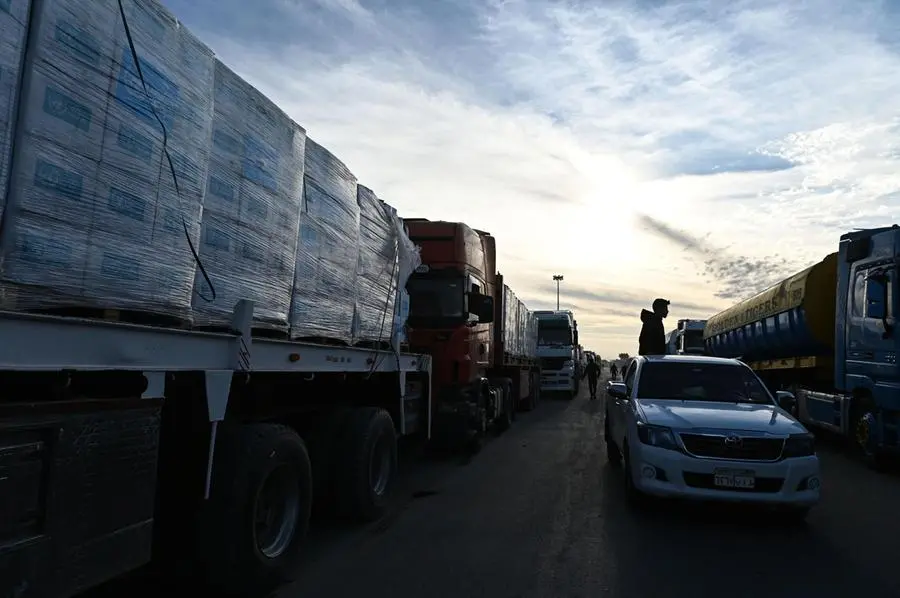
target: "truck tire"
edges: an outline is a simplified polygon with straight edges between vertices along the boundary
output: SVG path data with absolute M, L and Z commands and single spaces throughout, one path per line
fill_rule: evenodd
M 201 512 L 200 544 L 203 550 L 198 556 L 205 565 L 207 580 L 214 586 L 239 593 L 262 593 L 288 580 L 308 529 L 312 496 L 311 466 L 304 442 L 294 430 L 286 426 L 273 424 L 247 424 L 221 435 L 217 443 L 210 499 Z
M 335 501 L 338 515 L 365 523 L 380 518 L 387 506 L 395 480 L 397 468 L 397 443 L 394 424 L 388 412 L 379 408 L 368 407 L 355 409 L 349 413 L 343 423 L 333 463 L 335 476 Z
M 501 412 L 498 416 L 495 422 L 496 429 L 498 433 L 502 433 L 509 429 L 513 422 L 516 409 L 516 401 L 514 400 L 511 380 L 505 379 L 500 379 L 497 383 L 503 394 Z

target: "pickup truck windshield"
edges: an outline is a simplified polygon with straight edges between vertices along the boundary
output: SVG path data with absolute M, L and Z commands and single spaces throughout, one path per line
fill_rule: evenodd
M 538 345 L 573 345 L 571 329 L 563 324 L 550 324 L 539 321 L 538 328 Z
M 638 381 L 637 395 L 641 398 L 727 402 L 742 402 L 762 404 L 772 404 L 772 400 L 764 387 L 749 369 L 741 365 L 723 364 L 711 364 L 680 362 L 649 362 L 644 364 Z

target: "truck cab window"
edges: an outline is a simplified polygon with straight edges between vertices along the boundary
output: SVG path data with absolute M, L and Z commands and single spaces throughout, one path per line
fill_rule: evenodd
M 863 271 L 858 271 L 854 278 L 851 312 L 852 316 L 860 318 L 865 316 L 866 294 L 866 273 Z
M 866 318 L 879 319 L 884 319 L 894 317 L 893 303 L 894 299 L 894 287 L 895 274 L 892 270 L 884 273 L 884 278 L 878 278 L 868 277 L 865 281 L 865 292 L 864 296 L 865 314 Z

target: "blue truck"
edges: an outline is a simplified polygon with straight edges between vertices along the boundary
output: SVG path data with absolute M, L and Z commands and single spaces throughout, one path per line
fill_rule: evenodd
M 739 358 L 751 366 L 771 389 L 793 392 L 790 408 L 803 423 L 836 432 L 850 439 L 871 464 L 878 464 L 884 455 L 900 450 L 900 366 L 897 361 L 900 333 L 896 327 L 898 308 L 898 257 L 900 253 L 900 227 L 894 226 L 850 232 L 841 236 L 838 251 L 827 256 L 823 260 L 707 320 L 703 340 L 710 355 Z

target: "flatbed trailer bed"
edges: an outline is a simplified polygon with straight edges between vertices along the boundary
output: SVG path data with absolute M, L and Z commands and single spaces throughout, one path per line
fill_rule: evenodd
M 65 598 L 153 561 L 180 562 L 213 585 L 256 593 L 286 577 L 299 550 L 313 506 L 362 521 L 377 518 L 385 506 L 396 467 L 397 435 L 431 436 L 431 359 L 428 355 L 250 337 L 253 303 L 241 300 L 236 307 L 230 333 L 201 332 L 104 321 L 0 311 L 0 471 L 6 472 L 1 486 L 11 511 L 0 525 L 0 594 L 31 598 Z M 267 550 L 254 521 L 239 514 L 264 508 L 261 491 L 269 482 L 274 462 L 296 478 L 280 491 L 282 512 L 293 512 L 294 521 L 280 550 Z

